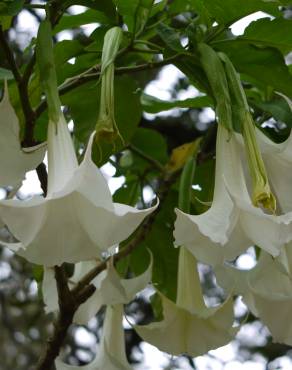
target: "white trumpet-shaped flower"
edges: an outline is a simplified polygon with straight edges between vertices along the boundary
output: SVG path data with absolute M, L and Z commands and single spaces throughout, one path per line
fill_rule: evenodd
M 201 261 L 213 265 L 220 264 L 225 260 L 231 260 L 252 245 L 257 245 L 275 257 L 279 254 L 282 245 L 291 240 L 292 236 L 290 223 L 292 219 L 292 213 L 284 214 L 279 216 L 267 214 L 260 208 L 255 207 L 252 203 L 247 187 L 240 155 L 241 146 L 233 133 L 228 133 L 223 126 L 219 125 L 217 134 L 216 157 L 215 184 L 213 202 L 211 208 L 201 215 L 190 215 L 176 209 L 177 217 L 174 234 L 176 245 L 183 245 Z
M 91 283 L 95 286 L 96 290 L 88 300 L 80 306 L 75 315 L 73 321 L 77 324 L 83 325 L 87 324 L 90 319 L 94 317 L 103 305 L 127 304 L 132 300 L 138 292 L 144 289 L 151 280 L 152 270 L 152 255 L 151 257 L 151 261 L 145 272 L 138 276 L 128 279 L 121 279 L 113 265 L 112 260 L 109 261 L 107 269 L 101 272 Z M 46 312 L 53 312 L 58 310 L 58 297 L 56 283 L 54 275 L 54 270 L 51 268 L 46 268 L 44 272 L 44 276 L 42 288 Z M 74 274 L 70 281 L 72 287 L 93 268 L 96 266 L 97 262 L 93 261 L 87 261 L 76 264 Z
M 281 263 L 278 259 L 274 259 L 265 252 L 261 252 L 258 263 L 252 270 L 240 270 L 231 266 L 218 266 L 215 271 L 218 283 L 226 290 L 242 296 L 244 302 L 255 316 L 259 318 L 269 329 L 275 342 L 284 343 L 288 345 L 292 345 L 292 326 L 290 318 L 292 307 L 292 275 L 287 274 L 281 267 Z M 282 256 L 282 260 L 287 256 Z
M 163 312 L 163 320 L 142 326 L 134 326 L 137 333 L 146 341 L 160 349 L 173 355 L 187 354 L 191 356 L 197 356 L 224 345 L 231 341 L 238 329 L 232 326 L 234 318 L 233 313 L 233 304 L 232 297 L 228 298 L 222 305 L 210 308 L 206 307 L 202 293 L 197 268 L 196 260 L 185 247 L 181 247 L 179 260 L 178 287 L 176 304 L 160 293 L 159 294 L 162 302 Z
M 21 147 L 19 137 L 19 122 L 15 112 L 10 102 L 7 84 L 5 84 L 4 93 L 2 100 L 0 103 L 0 133 L 1 131 L 0 140 L 0 186 L 4 187 L 7 186 L 19 187 L 25 176 L 25 172 L 35 169 L 43 160 L 45 152 L 45 147 L 44 145 L 23 149 Z
M 107 269 L 97 276 L 91 283 L 96 287 L 96 291 L 85 303 L 80 306 L 79 311 L 75 314 L 74 321 L 85 325 L 89 319 L 95 316 L 95 315 L 102 305 L 107 305 L 103 330 L 103 334 L 97 356 L 91 363 L 83 367 L 79 367 L 67 365 L 58 357 L 56 361 L 56 370 L 76 370 L 80 368 L 86 370 L 130 370 L 131 367 L 126 358 L 123 327 L 122 323 L 123 315 L 123 304 L 129 303 L 139 291 L 145 288 L 151 279 L 152 269 L 152 255 L 151 261 L 146 271 L 140 275 L 136 277 L 128 279 L 121 279 L 115 269 L 111 259 L 108 264 Z M 78 282 L 93 266 L 95 262 L 82 262 L 78 264 L 72 280 Z M 48 299 L 52 296 L 52 291 L 56 289 L 54 285 L 50 284 Z
M 79 370 L 77 369 L 86 370 L 131 370 L 132 368 L 127 360 L 125 351 L 124 332 L 122 323 L 123 317 L 123 304 L 117 304 L 112 306 L 107 306 L 106 311 L 103 329 L 103 333 L 98 351 L 98 353 L 93 361 L 87 365 L 83 366 L 74 366 L 65 364 L 59 357 L 55 360 L 56 370 Z
M 57 123 L 50 121 L 48 128 L 48 192 L 45 198 L 38 196 L 26 201 L 13 200 L 1 201 L 0 206 L 0 215 L 6 225 L 19 242 L 6 245 L 31 262 L 48 266 L 59 265 L 65 262 L 72 263 L 96 258 L 110 247 L 126 239 L 155 207 L 143 211 L 123 204 L 113 203 L 107 183 L 100 171 L 92 161 L 91 156 L 92 143 L 94 134 L 92 134 L 82 163 L 78 164 L 71 137 L 64 117 L 61 112 Z

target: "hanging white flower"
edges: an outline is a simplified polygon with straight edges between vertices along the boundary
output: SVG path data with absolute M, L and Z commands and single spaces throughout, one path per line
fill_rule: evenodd
M 45 152 L 45 145 L 22 149 L 19 140 L 19 122 L 15 112 L 10 102 L 7 84 L 5 82 L 4 93 L 1 103 L 0 101 L 0 133 L 1 131 L 0 140 L 0 187 L 12 186 L 18 188 L 25 176 L 25 172 L 35 169 L 43 160 Z
M 128 279 L 122 279 L 114 268 L 112 259 L 108 262 L 107 269 L 103 271 L 91 282 L 96 288 L 96 290 L 88 300 L 80 306 L 74 316 L 74 323 L 82 325 L 86 325 L 90 319 L 94 317 L 103 305 L 126 304 L 133 300 L 136 294 L 140 291 L 144 289 L 151 280 L 152 272 L 152 254 L 151 256 L 151 260 L 149 265 L 145 272 L 138 276 Z M 56 283 L 54 275 L 54 270 L 51 268 L 45 268 L 44 273 L 44 277 L 42 287 L 46 313 L 51 312 L 58 311 L 58 297 Z M 74 274 L 70 280 L 70 287 L 72 288 L 93 268 L 100 262 L 94 261 L 88 261 L 84 262 L 76 263 Z
M 232 327 L 234 318 L 233 311 L 233 301 L 231 296 L 221 305 L 209 308 L 205 304 L 201 289 L 196 260 L 184 247 L 181 246 L 179 262 L 178 282 L 177 299 L 176 304 L 159 292 L 162 303 L 163 311 L 163 320 L 142 326 L 134 326 L 137 333 L 146 341 L 160 349 L 173 355 L 177 355 L 186 354 L 194 357 L 204 354 L 210 350 L 214 349 L 229 343 L 237 332 L 237 328 Z
M 231 266 L 223 266 L 216 268 L 216 275 L 218 283 L 226 290 L 242 296 L 244 302 L 255 316 L 259 318 L 267 326 L 271 333 L 274 342 L 284 343 L 288 345 L 292 345 L 292 327 L 290 318 L 292 307 L 292 275 L 287 273 L 281 269 L 280 260 L 274 258 L 262 251 L 259 260 L 256 266 L 250 270 L 241 270 Z M 287 257 L 282 256 L 282 259 Z
M 134 298 L 136 294 L 147 286 L 151 279 L 152 269 L 152 255 L 151 261 L 145 272 L 136 277 L 128 279 L 121 279 L 115 269 L 111 259 L 108 264 L 107 269 L 97 276 L 92 282 L 96 288 L 96 292 L 83 304 L 79 308 L 74 317 L 74 322 L 81 324 L 86 324 L 88 320 L 95 316 L 101 306 L 106 305 L 106 312 L 103 330 L 103 334 L 97 356 L 91 363 L 85 366 L 79 367 L 67 365 L 58 357 L 56 361 L 56 370 L 76 370 L 80 368 L 86 370 L 128 370 L 132 369 L 126 358 L 124 339 L 124 334 L 122 322 L 123 316 L 123 304 L 127 304 Z M 89 262 L 83 262 L 79 263 L 73 277 L 73 282 L 78 282 L 94 265 L 94 261 Z M 50 282 L 49 289 L 44 291 L 44 295 L 48 297 L 47 301 L 51 309 L 54 309 L 49 300 L 52 295 L 52 291 L 56 290 L 55 285 L 49 277 Z M 45 288 L 49 287 L 46 281 Z M 54 297 L 53 300 L 56 304 Z
M 212 206 L 208 211 L 200 215 L 190 215 L 176 209 L 177 217 L 174 234 L 176 244 L 185 246 L 202 262 L 214 265 L 219 264 L 226 260 L 232 260 L 246 249 L 252 245 L 257 245 L 274 256 L 278 255 L 282 246 L 292 238 L 292 229 L 290 223 L 292 219 L 292 213 L 284 214 L 279 216 L 267 214 L 260 208 L 255 207 L 252 203 L 247 187 L 240 154 L 241 148 L 234 135 L 228 132 L 223 126 L 219 125 L 217 134 L 216 155 L 215 186 Z
M 132 368 L 128 362 L 126 357 L 124 339 L 124 332 L 122 323 L 123 319 L 123 304 L 117 304 L 112 306 L 107 306 L 106 311 L 103 329 L 103 333 L 97 355 L 93 361 L 87 365 L 83 366 L 73 366 L 65 364 L 60 358 L 57 358 L 55 362 L 56 370 L 79 370 L 77 369 L 86 370 L 131 370 Z
M 50 121 L 48 128 L 48 192 L 45 198 L 36 196 L 26 201 L 8 200 L 0 202 L 0 215 L 12 234 L 18 239 L 20 243 L 4 244 L 31 262 L 48 266 L 59 265 L 65 262 L 73 263 L 97 258 L 111 246 L 124 240 L 134 231 L 147 215 L 151 213 L 157 206 L 144 210 L 140 210 L 123 204 L 113 203 L 110 191 L 106 181 L 100 171 L 91 160 L 91 151 L 94 134 L 92 134 L 82 163 L 79 167 L 67 124 L 61 112 L 57 123 Z

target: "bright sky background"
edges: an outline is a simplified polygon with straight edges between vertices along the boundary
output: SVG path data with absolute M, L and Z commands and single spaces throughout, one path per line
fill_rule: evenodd
M 266 366 L 264 359 L 258 356 L 252 361 L 241 363 L 236 360 L 236 355 L 237 344 L 235 341 L 225 346 L 210 352 L 211 357 L 205 356 L 198 357 L 195 361 L 196 365 L 199 370 L 265 370 Z M 177 79 L 184 75 L 175 66 L 169 65 L 162 69 L 157 79 L 146 86 L 145 92 L 161 99 L 169 100 L 171 96 L 170 92 Z M 143 356 L 144 364 L 133 367 L 137 370 L 160 370 L 164 369 L 168 362 L 169 356 L 161 352 L 154 347 L 146 343 L 142 343 Z M 37 21 L 27 12 L 23 12 L 20 21 L 19 29 L 24 33 L 17 36 L 19 43 L 26 43 L 25 36 L 26 32 L 35 37 L 37 32 Z M 265 330 L 260 323 L 259 326 L 253 325 L 244 325 L 238 335 L 252 345 L 256 344 L 260 346 L 263 336 L 258 335 L 259 330 Z M 35 171 L 31 171 L 27 173 L 26 178 L 20 190 L 21 196 L 26 196 L 41 193 L 38 179 Z M 240 35 L 244 33 L 244 29 L 253 21 L 265 17 L 271 17 L 264 13 L 258 12 L 248 16 L 232 25 L 231 29 L 234 35 Z M 115 172 L 114 166 L 107 164 L 102 167 L 102 170 L 107 179 L 112 193 L 122 185 L 124 178 L 112 178 Z M 77 338 L 80 343 L 90 347 L 95 345 L 95 339 L 82 326 L 77 332 Z M 249 268 L 253 267 L 255 259 L 251 252 L 249 251 L 239 258 L 238 265 L 242 268 Z M 195 88 L 191 86 L 186 90 L 179 93 L 179 99 L 184 99 L 197 96 L 200 92 Z M 273 368 L 284 369 L 292 369 L 292 361 L 287 357 L 283 357 L 277 362 Z M 209 108 L 204 110 L 202 119 L 214 119 L 214 112 Z M 182 360 L 180 366 L 172 370 L 186 370 L 191 369 L 186 360 Z M 71 39 L 71 32 L 64 31 L 59 34 L 58 40 Z M 96 28 L 95 24 L 83 26 L 86 33 L 89 34 Z M 238 300 L 236 306 L 236 310 L 246 311 L 245 306 Z M 80 6 L 73 6 L 75 15 L 81 12 L 85 9 Z M 172 113 L 177 114 L 178 110 L 173 108 Z M 146 115 L 150 119 L 152 115 Z M 151 193 L 145 195 L 151 197 Z M 228 364 L 224 365 L 227 360 Z

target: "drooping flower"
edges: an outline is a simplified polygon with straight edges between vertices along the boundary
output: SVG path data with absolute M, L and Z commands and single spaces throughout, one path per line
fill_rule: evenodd
M 152 269 L 152 255 L 151 257 L 151 261 L 145 272 L 138 276 L 127 279 L 122 279 L 114 268 L 111 258 L 108 264 L 107 269 L 103 271 L 91 282 L 96 288 L 96 290 L 88 300 L 80 306 L 74 316 L 74 322 L 77 324 L 83 325 L 87 324 L 90 319 L 94 317 L 103 305 L 127 304 L 132 300 L 138 292 L 145 288 L 147 284 L 151 281 Z M 58 297 L 56 283 L 53 269 L 47 267 L 44 271 L 44 277 L 42 287 L 46 313 L 51 312 L 58 311 Z M 72 288 L 76 285 L 81 278 L 94 267 L 95 267 L 98 262 L 94 261 L 88 261 L 84 262 L 76 263 L 74 274 L 69 283 Z
M 103 329 L 103 334 L 101 339 L 101 343 L 98 349 L 98 353 L 93 361 L 87 365 L 83 366 L 74 366 L 66 364 L 58 357 L 55 362 L 56 370 L 79 370 L 77 369 L 86 370 L 132 370 L 132 368 L 128 362 L 126 357 L 124 339 L 124 332 L 122 324 L 123 316 L 123 304 L 117 304 L 112 306 L 107 306 L 106 311 Z
M 20 144 L 19 131 L 19 122 L 15 112 L 10 102 L 7 84 L 5 82 L 4 93 L 1 103 L 0 101 L 0 133 L 1 131 L 0 140 L 0 186 L 4 187 L 9 186 L 13 186 L 14 188 L 18 188 L 25 176 L 25 172 L 35 169 L 43 160 L 45 152 L 45 145 L 22 149 Z
M 91 159 L 92 144 L 95 133 L 91 135 L 83 161 L 79 166 L 68 127 L 61 109 L 61 104 L 58 94 L 57 81 L 51 44 L 51 30 L 49 21 L 43 21 L 40 26 L 38 35 L 37 54 L 41 76 L 44 80 L 43 84 L 47 97 L 49 119 L 48 130 L 48 190 L 45 198 L 36 196 L 26 201 L 8 200 L 0 202 L 0 216 L 19 243 L 6 243 L 6 245 L 31 262 L 48 266 L 59 265 L 65 262 L 73 263 L 98 258 L 102 252 L 124 240 L 134 231 L 147 215 L 153 211 L 155 207 L 141 211 L 129 206 L 113 202 L 106 180 Z
M 252 270 L 241 270 L 229 265 L 217 267 L 215 271 L 218 283 L 229 292 L 236 294 L 241 295 L 244 302 L 255 316 L 259 318 L 267 326 L 271 333 L 274 342 L 284 343 L 288 345 L 292 345 L 292 327 L 290 318 L 292 307 L 292 276 L 290 270 L 288 274 L 281 265 L 286 258 L 286 267 L 290 264 L 291 268 L 291 259 L 287 262 L 287 256 L 283 256 L 280 262 L 278 256 L 275 260 L 268 254 L 262 251 L 257 265 Z M 291 245 L 284 248 L 291 249 Z
M 58 265 L 64 262 L 77 262 L 96 258 L 110 247 L 124 240 L 134 231 L 147 215 L 153 211 L 155 207 L 144 210 L 113 202 L 107 183 L 100 171 L 91 160 L 91 150 L 94 134 L 91 137 L 82 163 L 78 166 L 77 160 L 68 128 L 62 114 L 56 128 L 54 122 L 49 122 L 48 135 L 48 192 L 45 198 L 38 196 L 26 201 L 12 200 L 2 201 L 0 205 L 0 214 L 4 222 L 12 233 L 20 242 L 6 246 L 17 249 L 17 253 L 32 262 L 49 266 Z
M 219 264 L 226 260 L 232 260 L 246 249 L 252 245 L 257 245 L 274 256 L 278 255 L 283 244 L 291 240 L 291 214 L 284 214 L 279 216 L 267 214 L 260 208 L 255 207 L 252 203 L 247 187 L 240 154 L 241 150 L 240 145 L 233 134 L 230 135 L 224 127 L 219 125 L 217 134 L 216 153 L 215 186 L 212 207 L 202 215 L 190 215 L 176 209 L 177 216 L 174 233 L 176 245 L 183 245 L 202 262 L 213 265 Z
M 177 355 L 186 354 L 190 356 L 197 356 L 224 345 L 230 342 L 238 329 L 232 326 L 233 322 L 233 302 L 231 296 L 221 305 L 209 308 L 205 304 L 201 289 L 196 260 L 183 246 L 180 250 L 179 265 L 177 298 L 176 304 L 159 292 L 162 303 L 163 311 L 163 320 L 142 326 L 134 326 L 137 333 L 146 341 L 160 349 L 173 355 Z
M 98 312 L 102 305 L 106 305 L 106 312 L 103 330 L 103 334 L 97 355 L 93 361 L 87 365 L 80 367 L 67 365 L 58 357 L 56 361 L 56 370 L 75 370 L 79 369 L 90 370 L 128 370 L 132 369 L 127 360 L 125 352 L 124 334 L 122 322 L 123 316 L 123 304 L 129 303 L 139 291 L 145 288 L 151 279 L 152 269 L 152 256 L 151 262 L 145 272 L 136 277 L 128 279 L 121 279 L 114 268 L 111 259 L 106 270 L 102 273 L 92 282 L 96 288 L 96 292 L 85 303 L 81 305 L 74 318 L 75 322 L 84 324 Z M 90 268 L 92 264 L 81 262 L 78 266 L 77 270 L 74 275 L 73 280 L 77 282 Z

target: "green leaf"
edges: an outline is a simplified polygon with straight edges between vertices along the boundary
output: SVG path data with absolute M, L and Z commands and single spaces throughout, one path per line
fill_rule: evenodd
M 145 264 L 145 260 L 149 254 L 146 248 L 150 249 L 153 255 L 153 272 L 152 281 L 157 289 L 175 301 L 176 296 L 177 276 L 178 252 L 178 248 L 174 248 L 172 232 L 175 216 L 173 210 L 177 205 L 177 191 L 171 190 L 163 203 L 162 208 L 156 218 L 153 227 L 139 247 L 135 249 L 131 256 L 130 264 L 132 269 L 136 274 L 142 272 Z
M 124 21 L 127 25 L 129 32 L 134 33 L 138 32 L 143 29 L 148 19 L 153 4 L 153 0 L 114 0 L 115 3 L 118 9 L 119 14 L 122 15 Z
M 0 68 L 0 80 L 9 80 L 14 78 L 13 73 L 9 70 L 4 68 Z
M 287 102 L 283 99 L 276 99 L 266 102 L 261 102 L 253 101 L 252 104 L 256 107 L 262 110 L 262 111 L 270 113 L 275 119 L 286 124 L 288 127 L 292 128 L 292 119 L 291 110 L 289 107 Z
M 162 100 L 150 95 L 143 93 L 141 96 L 141 101 L 143 109 L 145 112 L 154 114 L 162 111 L 166 111 L 175 108 L 192 108 L 197 109 L 212 106 L 212 100 L 207 96 L 201 96 L 193 98 L 189 98 L 184 100 L 166 101 Z
M 99 1 L 93 0 L 69 0 L 65 1 L 65 6 L 66 8 L 72 5 L 80 5 L 88 7 L 99 11 L 103 13 L 109 18 L 113 20 L 115 19 L 116 13 L 115 7 L 112 0 L 97 0 Z
M 0 16 L 14 16 L 19 13 L 22 9 L 24 2 L 24 0 L 5 0 L 0 3 Z
M 267 18 L 263 18 L 265 19 L 260 19 L 251 23 L 246 29 L 243 36 L 238 39 L 244 40 L 253 44 L 268 46 L 274 47 L 280 49 L 285 55 L 292 50 L 292 20 L 281 18 L 277 18 L 273 20 Z
M 268 2 L 261 0 L 201 0 L 196 0 L 196 2 L 201 4 L 214 19 L 220 24 L 231 24 L 240 19 L 248 15 L 258 11 L 262 11 L 272 15 L 282 15 L 279 11 L 277 2 Z
M 222 51 L 228 55 L 238 72 L 243 73 L 253 78 L 253 81 L 257 82 L 257 86 L 265 90 L 270 87 L 292 98 L 292 77 L 281 53 L 277 49 L 271 48 L 258 48 L 252 45 L 244 44 L 241 42 L 235 40 L 215 45 Z
M 185 51 L 181 44 L 180 38 L 180 34 L 174 29 L 170 27 L 163 23 L 159 23 L 157 27 L 157 33 L 169 48 L 177 52 L 183 52 Z
M 59 32 L 64 30 L 77 28 L 83 25 L 88 24 L 95 23 L 110 24 L 114 24 L 112 19 L 108 18 L 105 14 L 100 11 L 96 10 L 89 9 L 83 13 L 74 15 L 69 15 L 65 14 L 61 19 L 57 26 L 53 29 L 55 34 Z
M 24 2 L 24 0 L 5 0 L 0 2 L 0 24 L 3 28 L 5 30 L 9 28 L 13 17 L 19 13 L 22 9 Z
M 146 128 L 138 128 L 132 138 L 131 143 L 132 146 L 147 156 L 160 162 L 165 165 L 168 159 L 167 150 L 167 146 L 164 137 L 156 131 Z
M 140 193 L 140 186 L 139 179 L 135 178 L 137 179 L 133 179 L 130 181 L 126 181 L 124 185 L 115 192 L 113 196 L 113 201 L 119 203 L 121 203 L 133 206 L 137 203 Z

